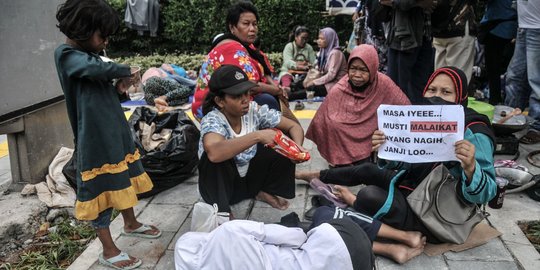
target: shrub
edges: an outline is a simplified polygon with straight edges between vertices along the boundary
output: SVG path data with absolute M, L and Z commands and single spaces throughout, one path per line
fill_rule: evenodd
M 161 54 L 188 54 L 193 53 L 204 54 L 208 52 L 213 36 L 225 31 L 225 18 L 228 8 L 235 0 L 170 0 L 163 3 L 160 14 L 161 22 L 158 37 L 138 36 L 136 32 L 122 25 L 120 31 L 112 39 L 109 54 L 113 57 L 121 55 L 125 56 Z M 333 27 L 338 32 L 342 46 L 347 41 L 352 29 L 352 22 L 350 16 L 323 17 L 322 13 L 325 9 L 325 0 L 312 1 L 298 0 L 255 0 L 251 1 L 257 6 L 260 15 L 259 30 L 263 52 L 281 52 L 288 41 L 288 36 L 294 26 L 299 24 L 306 25 L 311 31 L 310 39 L 316 39 L 319 29 L 326 26 Z M 126 0 L 108 0 L 118 12 L 120 17 L 124 19 Z

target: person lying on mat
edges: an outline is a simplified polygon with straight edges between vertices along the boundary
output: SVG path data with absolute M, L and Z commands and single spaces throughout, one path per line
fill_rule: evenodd
M 349 219 L 336 219 L 323 223 L 312 229 L 306 234 L 302 229 L 293 227 L 291 228 L 276 224 L 265 224 L 261 222 L 246 220 L 234 220 L 221 225 L 210 233 L 200 232 L 189 232 L 183 235 L 177 240 L 174 251 L 174 262 L 176 270 L 215 269 L 249 269 L 298 270 L 302 269 L 319 270 L 329 269 L 352 270 L 366 270 L 374 268 L 374 259 L 370 240 L 366 234 L 359 226 Z
M 266 202 L 275 208 L 285 210 L 288 206 L 288 200 L 295 196 L 295 184 L 294 177 L 295 165 L 291 160 L 264 146 L 273 142 L 277 132 L 270 128 L 276 128 L 289 135 L 296 144 L 302 145 L 304 139 L 303 130 L 299 124 L 282 116 L 278 111 L 271 109 L 266 105 L 258 106 L 256 102 L 251 102 L 249 91 L 257 85 L 250 80 L 242 69 L 234 65 L 223 65 L 213 73 L 209 83 L 209 91 L 203 105 L 203 117 L 201 123 L 201 134 L 199 146 L 199 190 L 204 201 L 210 204 L 217 203 L 220 212 L 230 212 L 230 205 L 249 198 L 255 198 Z
M 296 172 L 296 178 L 309 181 L 315 177 L 326 183 L 339 184 L 335 186 L 338 196 L 349 205 L 359 212 L 372 216 L 376 216 L 388 197 L 388 192 L 392 178 L 398 173 L 394 170 L 405 170 L 404 174 L 400 175 L 395 185 L 396 189 L 390 209 L 380 220 L 385 224 L 408 231 L 418 231 L 427 237 L 427 242 L 434 243 L 440 242 L 423 224 L 421 220 L 416 216 L 405 199 L 431 171 L 439 163 L 426 163 L 412 164 L 380 160 L 380 165 L 385 165 L 383 169 L 372 163 L 364 163 L 356 166 L 337 168 L 312 172 Z M 496 192 L 495 171 L 493 166 L 494 138 L 489 119 L 471 109 L 467 108 L 467 79 L 462 71 L 453 67 L 445 67 L 436 70 L 431 76 L 424 91 L 424 97 L 429 104 L 439 105 L 448 104 L 461 104 L 465 109 L 465 127 L 464 140 L 458 141 L 455 145 L 455 153 L 460 162 L 443 162 L 455 179 L 462 179 L 461 189 L 463 198 L 471 203 L 484 204 L 494 197 Z M 382 131 L 376 130 L 372 137 L 373 152 L 377 150 L 385 141 L 385 137 Z M 361 184 L 368 185 L 355 195 L 341 185 L 350 186 Z

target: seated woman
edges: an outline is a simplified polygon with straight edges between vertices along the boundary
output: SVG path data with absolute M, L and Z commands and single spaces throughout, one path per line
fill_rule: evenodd
M 223 65 L 215 71 L 209 82 L 209 90 L 203 106 L 203 117 L 201 123 L 201 134 L 199 146 L 199 190 L 204 201 L 210 204 L 217 203 L 220 212 L 230 212 L 230 205 L 249 198 L 255 198 L 266 202 L 275 208 L 284 209 L 288 208 L 288 201 L 283 198 L 290 199 L 295 196 L 295 183 L 294 178 L 295 164 L 288 159 L 271 149 L 263 146 L 273 142 L 276 132 L 270 128 L 277 128 L 289 135 L 298 145 L 302 145 L 304 137 L 302 127 L 295 122 L 284 117 L 278 112 L 265 105 L 259 107 L 256 103 L 250 101 L 249 91 L 258 86 L 247 78 L 249 77 L 242 69 L 234 65 Z
M 200 70 L 193 102 L 192 107 L 193 115 L 198 119 L 202 118 L 202 110 L 201 106 L 208 91 L 208 84 L 214 71 L 223 64 L 235 65 L 241 68 L 249 77 L 249 79 L 258 84 L 252 90 L 253 100 L 261 105 L 266 104 L 272 109 L 279 110 L 280 106 L 277 97 L 283 93 L 281 88 L 274 84 L 271 78 L 272 70 L 262 53 L 257 50 L 253 45 L 257 37 L 259 16 L 256 8 L 249 2 L 238 2 L 229 9 L 226 19 L 226 24 L 228 32 L 215 38 L 210 51 Z
M 428 103 L 436 105 L 447 104 L 462 104 L 465 109 L 465 127 L 464 140 L 458 141 L 455 145 L 455 153 L 460 162 L 443 162 L 452 175 L 464 182 L 461 186 L 463 199 L 471 203 L 484 204 L 494 197 L 496 192 L 495 171 L 493 166 L 494 138 L 488 118 L 467 107 L 467 78 L 461 70 L 451 67 L 437 69 L 431 76 L 423 94 Z M 411 164 L 381 160 L 381 165 L 386 166 L 382 169 L 371 163 L 364 163 L 358 166 L 338 168 L 316 172 L 298 172 L 295 177 L 308 181 L 318 177 L 324 182 L 350 186 L 364 184 L 368 186 L 359 191 L 356 196 L 347 189 L 341 186 L 336 186 L 339 196 L 356 210 L 374 217 L 386 200 L 392 178 L 397 175 L 395 169 L 406 170 L 396 181 L 396 187 L 390 209 L 380 220 L 384 223 L 394 227 L 406 230 L 418 231 L 427 237 L 427 241 L 431 243 L 439 243 L 438 239 L 426 228 L 407 203 L 406 198 L 414 189 L 431 171 L 437 163 L 427 163 Z M 375 131 L 372 138 L 373 150 L 377 150 L 385 141 L 385 135 L 380 131 Z
M 377 128 L 377 109 L 380 104 L 403 105 L 410 104 L 409 100 L 397 85 L 388 77 L 378 71 L 378 57 L 375 48 L 370 45 L 361 45 L 354 48 L 349 57 L 347 74 L 334 86 L 321 105 L 307 130 L 306 137 L 312 140 L 317 146 L 321 156 L 334 166 L 342 166 L 350 164 L 357 164 L 370 159 L 371 151 L 371 136 Z
M 285 47 L 283 51 L 283 62 L 279 76 L 280 84 L 286 89 L 292 85 L 290 84 L 294 81 L 293 75 L 305 74 L 310 66 L 314 65 L 316 59 L 316 55 L 311 45 L 307 43 L 309 36 L 309 30 L 304 26 L 297 26 L 291 34 L 290 41 Z
M 338 36 L 334 29 L 327 27 L 320 30 L 317 42 L 319 49 L 320 47 L 319 55 L 317 59 L 317 66 L 321 76 L 313 80 L 305 80 L 303 86 L 309 91 L 314 91 L 316 96 L 326 96 L 328 92 L 347 72 L 347 65 L 345 56 L 340 49 Z M 306 91 L 297 91 L 290 94 L 289 96 L 289 100 L 302 99 L 306 98 Z

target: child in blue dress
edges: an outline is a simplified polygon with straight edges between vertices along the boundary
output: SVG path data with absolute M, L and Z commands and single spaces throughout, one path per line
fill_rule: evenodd
M 90 220 L 103 246 L 103 252 L 99 257 L 99 262 L 114 269 L 132 269 L 141 265 L 141 260 L 130 256 L 118 248 L 113 241 L 109 228 L 113 208 L 120 210 L 124 220 L 124 226 L 122 234 L 147 238 L 158 238 L 162 232 L 155 227 L 143 224 L 137 221 L 132 207 L 138 203 L 137 194 L 151 190 L 153 186 L 140 161 L 140 155 L 133 142 L 128 125 L 119 101 L 119 95 L 125 93 L 131 82 L 130 66 L 102 61 L 98 53 L 105 49 L 108 43 L 108 38 L 117 31 L 120 21 L 114 10 L 103 0 L 68 0 L 60 6 L 56 15 L 60 31 L 66 35 L 66 43 L 61 45 L 55 50 L 54 57 L 61 86 L 65 95 L 67 110 L 74 135 L 77 152 L 77 199 L 75 207 L 75 217 L 80 220 Z

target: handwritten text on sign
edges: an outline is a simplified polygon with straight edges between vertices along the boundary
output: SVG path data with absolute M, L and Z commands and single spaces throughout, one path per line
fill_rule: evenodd
M 385 143 L 379 148 L 378 157 L 383 159 L 415 163 L 457 160 L 455 153 L 454 146 L 455 142 L 463 139 L 464 127 L 464 114 L 463 107 L 459 105 L 380 105 L 377 112 L 378 120 L 378 128 L 384 132 L 386 139 Z

